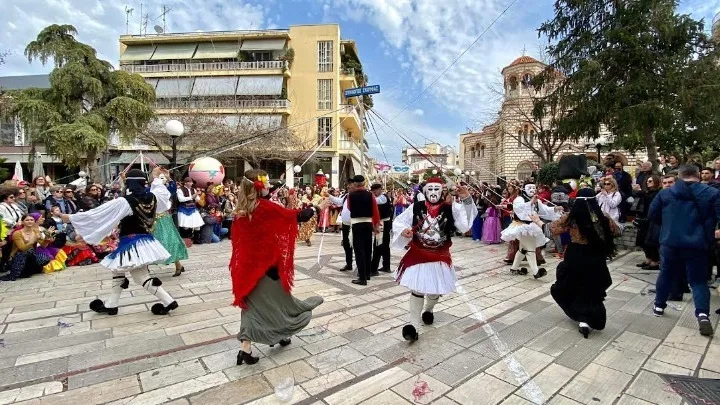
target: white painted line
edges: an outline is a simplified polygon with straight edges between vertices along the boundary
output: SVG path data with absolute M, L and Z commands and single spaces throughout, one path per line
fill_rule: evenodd
M 522 388 L 531 402 L 537 405 L 541 405 L 545 403 L 545 398 L 540 388 L 531 378 L 523 366 L 510 352 L 507 346 L 499 337 L 492 327 L 487 323 L 487 319 L 484 315 L 471 300 L 466 291 L 462 285 L 456 284 L 456 290 L 461 296 L 478 321 L 483 323 L 483 329 L 489 337 L 495 348 L 512 373 L 517 382 Z

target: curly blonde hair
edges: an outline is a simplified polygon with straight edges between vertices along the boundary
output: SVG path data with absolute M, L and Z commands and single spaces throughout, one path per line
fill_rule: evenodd
M 253 169 L 245 172 L 243 177 L 237 183 L 237 189 L 236 193 L 237 201 L 235 212 L 236 216 L 246 216 L 252 220 L 252 213 L 257 206 L 259 197 L 258 193 L 254 186 L 254 181 L 260 176 L 268 176 L 265 171 L 257 169 Z

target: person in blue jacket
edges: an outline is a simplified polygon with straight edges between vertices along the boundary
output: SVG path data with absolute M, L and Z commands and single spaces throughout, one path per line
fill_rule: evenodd
M 716 226 L 720 221 L 720 191 L 700 183 L 698 168 L 692 165 L 681 165 L 678 169 L 678 180 L 672 188 L 661 190 L 651 204 L 648 214 L 648 220 L 661 222 L 660 241 L 660 274 L 658 278 L 655 303 L 653 311 L 656 316 L 662 316 L 674 281 L 680 277 L 681 272 L 685 272 L 692 291 L 696 315 L 701 335 L 708 336 L 713 335 L 713 329 L 709 318 L 710 294 L 707 282 L 707 271 L 709 251 L 714 247 L 716 235 Z

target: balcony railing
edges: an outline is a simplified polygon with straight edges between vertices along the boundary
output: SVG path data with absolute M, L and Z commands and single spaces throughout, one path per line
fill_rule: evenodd
M 340 150 L 348 150 L 354 152 L 357 156 L 359 159 L 362 155 L 362 152 L 359 147 L 357 142 L 354 141 L 349 139 L 343 139 L 341 138 L 339 142 L 340 142 L 339 147 Z
M 154 104 L 154 108 L 161 109 L 288 109 L 291 105 L 290 101 L 286 99 L 264 100 L 257 99 L 247 100 L 187 100 L 165 99 L 159 99 Z
M 362 121 L 358 112 L 357 107 L 353 105 L 345 104 L 346 105 L 341 105 L 345 108 L 341 111 L 344 113 L 353 115 L 355 119 L 356 119 L 359 126 L 360 126 Z
M 353 68 L 343 68 L 342 70 L 342 74 L 345 75 L 355 76 L 355 69 Z
M 212 71 L 235 70 L 252 70 L 275 69 L 283 69 L 287 67 L 287 61 L 259 61 L 257 62 L 210 62 L 188 63 L 161 64 L 147 65 L 138 65 L 128 64 L 120 65 L 120 69 L 126 71 L 133 73 L 153 73 L 176 72 L 191 72 Z

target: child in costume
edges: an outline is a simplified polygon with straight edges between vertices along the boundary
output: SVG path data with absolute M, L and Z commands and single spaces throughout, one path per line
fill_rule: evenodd
M 125 274 L 130 273 L 134 281 L 162 301 L 151 306 L 151 312 L 156 315 L 165 315 L 178 307 L 177 302 L 163 289 L 161 280 L 150 276 L 148 265 L 166 261 L 171 255 L 152 235 L 156 214 L 165 212 L 171 207 L 170 194 L 160 179 L 155 179 L 151 186 L 150 192 L 146 191 L 147 177 L 141 170 L 133 169 L 127 172 L 125 180 L 127 195 L 108 202 L 91 210 L 70 215 L 65 214 L 61 217 L 65 223 L 72 223 L 77 233 L 89 244 L 97 244 L 112 233 L 115 227 L 119 226 L 120 241 L 117 249 L 102 260 L 101 264 L 113 273 L 113 284 L 110 296 L 104 300 L 96 299 L 90 303 L 90 309 L 96 312 L 115 316 L 118 312 L 118 303 L 122 290 L 128 288 L 129 281 Z
M 463 233 L 468 231 L 478 213 L 477 208 L 465 186 L 457 187 L 458 202 L 452 195 L 443 196 L 443 181 L 439 178 L 430 178 L 423 187 L 424 200 L 419 199 L 393 221 L 393 233 L 392 248 L 403 249 L 409 244 L 409 248 L 401 261 L 395 277 L 397 283 L 408 288 L 411 293 L 409 304 L 410 308 L 410 324 L 405 325 L 402 330 L 403 337 L 409 341 L 416 341 L 419 337 L 419 330 L 421 322 L 427 325 L 434 323 L 433 309 L 441 296 L 455 291 L 456 277 L 450 253 L 451 238 L 456 232 Z
M 187 248 L 178 231 L 171 216 L 168 211 L 157 214 L 153 232 L 153 235 L 166 249 L 171 256 L 163 263 L 167 265 L 173 263 L 175 267 L 174 277 L 180 276 L 185 270 L 180 260 L 188 260 L 188 255 Z M 153 170 L 152 175 L 154 179 L 160 179 L 166 186 L 168 177 L 164 174 L 162 169 L 158 167 Z

